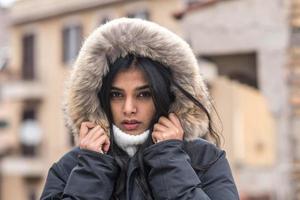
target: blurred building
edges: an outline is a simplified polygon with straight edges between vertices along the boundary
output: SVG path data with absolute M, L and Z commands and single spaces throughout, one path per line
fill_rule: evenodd
M 300 199 L 300 131 L 300 89 L 300 0 L 294 0 L 200 0 L 191 0 L 185 9 L 176 13 L 175 17 L 179 19 L 186 34 L 185 36 L 202 62 L 210 63 L 210 68 L 214 68 L 216 78 L 210 82 L 217 106 L 224 126 L 225 144 L 229 151 L 229 156 L 237 179 L 239 191 L 242 199 L 270 200 L 289 200 Z
M 143 0 L 88 0 L 61 1 L 57 0 L 21 0 L 16 2 L 10 10 L 10 18 L 11 22 L 10 31 L 11 58 L 5 72 L 1 70 L 0 75 L 4 77 L 0 83 L 0 133 L 2 160 L 0 173 L 1 199 L 10 200 L 32 200 L 38 198 L 42 189 L 47 172 L 51 164 L 64 154 L 74 143 L 72 135 L 65 129 L 62 112 L 62 100 L 64 85 L 64 81 L 68 75 L 83 40 L 89 33 L 101 24 L 112 19 L 125 16 L 142 18 L 155 21 L 181 35 L 181 30 L 172 15 L 177 10 L 182 8 L 182 2 L 178 0 L 166 0 L 162 1 L 156 0 L 149 1 Z M 7 147 L 2 149 L 4 143 Z
M 9 60 L 9 32 L 8 28 L 9 22 L 9 14 L 7 9 L 0 6 L 0 81 L 2 81 L 2 82 L 6 80 L 8 75 L 8 71 L 7 68 Z M 0 119 L 0 128 L 4 128 L 7 125 L 5 121 Z M 0 152 L 6 151 L 7 147 L 5 145 L 1 145 L 0 150 Z M 1 141 L 2 134 L 0 134 L 0 139 Z M 2 97 L 0 94 L 0 101 Z M 1 114 L 3 112 L 0 112 L 0 116 Z M 1 84 L 0 87 L 1 89 Z
M 125 16 L 148 19 L 167 27 L 188 41 L 199 58 L 199 64 L 209 84 L 220 117 L 223 123 L 224 146 L 226 150 L 243 200 L 271 200 L 300 199 L 300 134 L 300 66 L 300 0 L 162 0 L 76 0 L 70 1 L 48 0 L 18 0 L 10 10 L 10 19 L 6 10 L 0 9 L 0 165 L 0 200 L 18 200 L 37 199 L 42 189 L 47 171 L 52 163 L 74 145 L 73 138 L 64 125 L 62 110 L 62 100 L 64 84 L 84 38 L 94 29 L 101 24 L 112 19 Z M 9 22 L 11 26 L 9 34 L 4 30 Z M 174 20 L 173 15 L 181 21 Z
M 290 23 L 291 29 L 290 38 L 289 57 L 287 73 L 288 79 L 288 85 L 290 86 L 289 95 L 289 102 L 291 111 L 290 114 L 290 120 L 292 147 L 293 164 L 292 179 L 294 188 L 293 188 L 296 195 L 296 200 L 300 199 L 300 133 L 300 73 L 300 0 L 294 0 L 291 2 Z

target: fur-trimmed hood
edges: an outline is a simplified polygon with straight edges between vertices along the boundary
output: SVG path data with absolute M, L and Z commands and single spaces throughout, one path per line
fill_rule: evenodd
M 109 22 L 96 29 L 85 41 L 80 51 L 66 86 L 64 104 L 64 112 L 67 125 L 76 136 L 79 132 L 80 125 L 84 121 L 91 121 L 101 125 L 108 130 L 108 122 L 105 114 L 101 107 L 97 95 L 101 88 L 102 84 L 102 80 L 109 70 L 109 62 L 114 62 L 118 57 L 127 55 L 128 53 L 148 57 L 163 64 L 171 69 L 174 81 L 190 93 L 197 99 L 210 111 L 210 107 L 209 98 L 206 87 L 200 74 L 196 58 L 188 44 L 179 37 L 165 28 L 151 22 L 139 19 L 120 18 Z M 208 131 L 208 119 L 206 115 L 203 111 L 187 98 L 175 87 L 171 86 L 172 91 L 174 92 L 176 97 L 175 102 L 171 105 L 170 112 L 176 113 L 182 124 L 185 133 L 184 138 L 187 140 L 192 140 L 199 137 L 203 137 Z

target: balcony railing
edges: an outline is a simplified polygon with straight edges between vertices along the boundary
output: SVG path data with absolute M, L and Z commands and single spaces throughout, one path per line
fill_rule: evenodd
M 43 98 L 44 94 L 44 92 L 43 87 L 41 83 L 37 81 L 14 81 L 12 82 L 5 82 L 0 84 L 0 100 L 12 100 L 10 99 L 17 100 L 37 99 L 39 99 Z
M 2 175 L 7 176 L 13 176 L 34 177 L 42 177 L 45 173 L 48 167 L 44 166 L 43 161 L 39 158 L 16 157 L 14 157 L 8 156 L 8 157 L 3 158 L 1 162 L 0 168 Z

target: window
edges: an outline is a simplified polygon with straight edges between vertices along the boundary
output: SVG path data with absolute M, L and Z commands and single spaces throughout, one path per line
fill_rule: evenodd
M 106 23 L 110 21 L 112 19 L 110 17 L 106 16 L 102 17 L 100 20 L 100 24 L 99 25 L 105 24 Z
M 292 28 L 291 37 L 291 46 L 295 47 L 299 47 L 300 45 L 300 27 L 294 27 Z
M 79 25 L 71 25 L 73 26 L 68 26 L 63 29 L 63 62 L 69 64 L 67 63 L 72 63 L 75 59 L 76 58 L 81 46 L 82 38 L 82 27 Z
M 3 119 L 0 119 L 0 130 L 3 129 L 7 128 L 9 125 L 8 121 Z M 1 133 L 1 132 L 0 131 L 0 133 Z
M 0 47 L 0 72 L 5 70 L 7 67 L 9 61 L 8 57 L 8 53 L 9 49 L 8 47 Z
M 34 55 L 35 36 L 32 34 L 26 34 L 28 35 L 24 35 L 22 39 L 22 78 L 25 80 L 33 80 L 35 77 L 34 69 L 35 67 L 35 53 Z
M 257 70 L 257 62 L 256 64 L 257 57 L 255 52 L 248 52 L 250 53 L 239 54 L 217 55 L 202 56 L 202 58 L 207 60 L 217 65 L 218 71 L 218 75 L 222 76 L 226 76 L 232 80 L 239 81 L 237 82 L 243 83 L 252 87 L 259 89 L 258 83 Z
M 192 5 L 192 4 L 204 2 L 200 0 L 184 0 L 184 3 L 187 5 Z
M 189 5 L 200 4 L 210 3 L 218 0 L 184 0 L 184 3 L 189 6 Z
M 128 14 L 127 16 L 130 18 L 138 18 L 142 19 L 149 20 L 150 16 L 150 12 L 149 14 L 148 10 L 142 10 L 134 12 Z
M 22 120 L 20 130 L 20 134 L 21 152 L 23 156 L 33 157 L 37 155 L 37 148 L 39 145 L 41 141 L 42 137 L 42 131 L 40 126 L 36 118 L 36 111 L 37 109 L 36 104 L 38 104 L 34 101 L 28 101 L 30 102 L 25 102 L 24 109 L 22 115 Z

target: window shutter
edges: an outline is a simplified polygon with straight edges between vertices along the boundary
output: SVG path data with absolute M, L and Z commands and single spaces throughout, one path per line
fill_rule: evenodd
M 69 26 L 64 28 L 62 32 L 63 41 L 62 46 L 63 44 L 62 50 L 63 52 L 62 59 L 64 63 L 68 63 L 73 62 L 76 58 L 81 47 L 82 39 L 82 26 L 80 25 L 77 25 L 73 26 Z
M 22 40 L 22 62 L 22 78 L 25 80 L 32 80 L 35 78 L 34 67 L 35 69 L 34 63 L 35 65 L 35 56 L 34 52 L 35 38 L 33 34 L 29 34 L 31 35 L 25 35 Z

